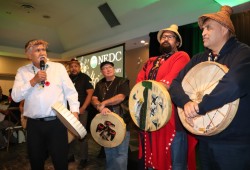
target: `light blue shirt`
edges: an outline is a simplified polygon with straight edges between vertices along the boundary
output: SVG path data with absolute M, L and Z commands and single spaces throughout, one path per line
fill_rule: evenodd
M 46 65 L 47 81 L 49 85 L 44 85 L 44 88 L 37 84 L 33 87 L 31 86 L 30 81 L 35 75 L 39 70 L 33 64 L 29 64 L 25 66 L 19 68 L 16 75 L 12 91 L 12 97 L 15 102 L 20 102 L 21 100 L 25 100 L 24 105 L 24 116 L 31 118 L 40 118 L 52 116 L 56 115 L 55 111 L 51 107 L 54 103 L 59 102 L 63 103 L 66 108 L 68 102 L 70 107 L 70 111 L 79 113 L 79 109 L 78 94 L 65 68 L 62 64 L 53 62 L 47 62 Z

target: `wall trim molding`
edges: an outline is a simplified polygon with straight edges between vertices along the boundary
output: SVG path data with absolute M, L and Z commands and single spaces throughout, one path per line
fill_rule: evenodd
M 15 78 L 15 74 L 9 73 L 0 73 L 0 80 L 14 80 Z

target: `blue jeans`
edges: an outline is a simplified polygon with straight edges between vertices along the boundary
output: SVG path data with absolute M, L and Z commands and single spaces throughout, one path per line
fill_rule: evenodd
M 199 154 L 201 170 L 237 170 L 235 169 L 242 170 L 249 170 L 250 168 L 250 145 L 248 144 L 236 144 L 222 143 L 218 143 L 204 142 L 206 141 L 199 140 Z
M 185 131 L 177 131 L 171 146 L 171 150 L 172 164 L 172 169 L 175 170 L 187 170 L 187 135 Z
M 122 143 L 116 147 L 110 148 L 105 147 L 104 150 L 105 150 L 106 158 L 106 164 L 107 170 L 127 170 L 128 154 L 129 143 L 130 137 L 130 131 L 129 133 L 127 130 L 126 135 Z

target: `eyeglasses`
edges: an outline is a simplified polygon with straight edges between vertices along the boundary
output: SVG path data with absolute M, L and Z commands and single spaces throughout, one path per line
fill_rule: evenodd
M 163 39 L 168 39 L 170 40 L 177 37 L 173 35 L 165 35 L 161 37 L 161 41 Z

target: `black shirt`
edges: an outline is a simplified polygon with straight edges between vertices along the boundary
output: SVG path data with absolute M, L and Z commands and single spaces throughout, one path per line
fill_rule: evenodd
M 80 107 L 82 106 L 87 96 L 87 92 L 85 92 L 89 89 L 93 89 L 93 87 L 91 83 L 92 80 L 91 79 L 89 76 L 81 72 L 79 74 L 75 75 L 70 75 L 70 77 L 75 87 L 77 92 L 78 92 L 78 100 L 80 103 Z

